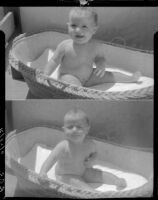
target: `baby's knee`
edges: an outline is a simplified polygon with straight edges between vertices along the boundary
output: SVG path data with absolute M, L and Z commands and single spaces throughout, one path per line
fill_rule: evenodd
M 67 83 L 76 85 L 81 86 L 82 86 L 82 85 L 79 79 L 72 75 L 66 74 L 67 75 L 62 75 L 60 78 L 60 80 Z
M 85 181 L 89 183 L 99 183 L 103 182 L 103 172 L 99 169 L 91 168 L 87 168 L 84 174 L 84 176 L 83 176 Z
M 106 81 L 107 79 L 109 83 L 114 83 L 115 81 L 115 77 L 113 72 L 108 71 L 107 73 L 106 71 Z

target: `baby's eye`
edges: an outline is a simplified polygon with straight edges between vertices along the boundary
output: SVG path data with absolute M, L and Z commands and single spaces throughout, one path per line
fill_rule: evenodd
M 76 126 L 77 129 L 83 129 L 83 127 L 81 126 Z
M 71 126 L 66 126 L 67 129 L 73 129 L 73 126 L 69 125 Z
M 72 129 L 75 127 L 78 129 L 83 129 L 83 127 L 81 126 L 77 126 L 69 125 L 71 126 L 66 126 L 66 128 L 71 130 Z
M 81 27 L 85 29 L 87 28 L 88 28 L 88 27 L 84 25 L 84 26 Z
M 73 28 L 76 28 L 78 26 L 74 24 L 71 24 L 72 29 Z

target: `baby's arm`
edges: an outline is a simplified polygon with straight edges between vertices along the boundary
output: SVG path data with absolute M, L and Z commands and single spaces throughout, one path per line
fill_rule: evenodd
M 111 68 L 116 70 L 118 69 L 120 70 L 120 68 L 109 65 L 106 63 L 106 59 L 104 51 L 105 51 L 102 45 L 100 44 L 98 44 L 96 48 L 97 52 L 96 50 L 94 62 L 96 64 L 96 68 L 94 72 L 95 74 L 101 78 L 104 76 L 106 71 L 104 70 L 107 68 Z M 139 82 L 139 78 L 141 77 L 141 72 L 137 71 L 131 75 L 126 74 L 121 72 L 121 71 L 114 71 L 113 73 L 112 71 L 114 78 L 115 82 L 122 83 L 126 83 Z
M 103 77 L 105 73 L 106 65 L 106 58 L 104 52 L 104 51 L 101 44 L 97 44 L 99 45 L 96 45 L 96 49 L 95 54 L 94 62 L 96 66 L 96 68 L 94 72 L 96 75 L 96 76 Z
M 92 141 L 90 146 L 90 150 L 89 155 L 85 158 L 85 162 L 84 163 L 86 167 L 91 167 L 93 163 L 96 158 L 98 153 L 96 147 L 95 143 Z
M 42 166 L 40 171 L 40 175 L 43 176 L 47 177 L 47 173 L 51 167 L 55 164 L 57 160 L 63 151 L 64 149 L 64 143 L 60 142 L 62 143 L 60 143 L 53 149 L 51 153 Z
M 57 47 L 55 51 L 53 56 L 47 64 L 44 71 L 44 74 L 49 76 L 49 75 L 53 74 L 52 73 L 57 67 L 61 62 L 62 59 L 64 55 L 64 47 L 65 43 L 64 41 L 60 43 Z
M 97 76 L 102 77 L 104 76 L 105 72 L 106 63 L 105 58 L 100 56 L 101 57 L 97 56 L 94 61 L 96 66 L 96 68 L 94 72 Z
M 103 173 L 103 180 L 105 184 L 116 185 L 118 190 L 120 190 L 126 187 L 127 186 L 126 182 L 124 178 L 120 178 L 113 174 L 109 172 L 105 171 Z

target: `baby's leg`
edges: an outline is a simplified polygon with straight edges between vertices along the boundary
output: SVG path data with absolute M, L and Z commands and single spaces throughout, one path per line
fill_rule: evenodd
M 122 178 L 120 178 L 116 176 L 111 173 L 99 170 L 100 169 L 91 168 L 87 168 L 83 176 L 83 179 L 88 183 L 103 183 L 111 185 L 116 185 L 118 190 L 122 189 L 126 187 L 126 183 L 124 179 Z
M 76 85 L 81 86 L 82 86 L 82 85 L 79 79 L 74 76 L 69 74 L 64 74 L 66 75 L 62 75 L 60 78 L 60 80 L 67 83 Z
M 112 86 L 113 86 L 113 84 L 117 82 L 118 83 L 127 83 L 138 82 L 139 78 L 140 78 L 141 74 L 140 72 L 137 72 L 132 75 L 131 76 L 120 72 L 114 72 L 106 71 L 104 76 L 103 77 L 99 77 L 94 73 L 92 73 L 91 77 L 89 79 L 84 85 L 85 87 L 89 87 L 94 86 L 99 84 L 103 84 L 106 83 L 110 84 L 109 87 Z
M 117 83 L 129 83 L 138 82 L 139 78 L 141 77 L 141 73 L 139 71 L 132 74 L 133 75 L 129 75 L 119 72 L 113 72 L 114 78 Z
M 73 186 L 79 188 L 87 190 L 93 191 L 93 187 L 92 189 L 80 176 L 74 175 L 58 175 L 56 176 L 57 180 L 58 180 L 62 182 Z
M 112 72 L 108 72 L 108 70 L 103 77 L 99 77 L 95 75 L 97 74 L 93 73 L 92 73 L 89 79 L 84 85 L 85 87 L 89 87 L 97 85 L 107 83 L 111 85 L 109 87 L 113 85 L 115 82 L 114 76 Z

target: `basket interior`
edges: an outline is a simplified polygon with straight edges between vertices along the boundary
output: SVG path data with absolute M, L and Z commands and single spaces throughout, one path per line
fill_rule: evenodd
M 153 86 L 153 82 L 154 82 L 152 78 L 144 76 L 141 76 L 139 80 L 140 81 L 139 85 L 138 83 L 127 83 L 129 84 L 123 83 L 116 83 L 112 84 L 110 83 L 106 83 L 95 85 L 88 88 L 90 88 L 99 90 L 104 91 L 113 92 L 122 91 L 120 92 L 126 91 L 145 88 L 146 87 Z M 53 50 L 48 48 L 44 50 L 44 51 L 37 59 L 32 62 L 27 62 L 27 66 L 31 67 L 32 68 L 40 69 L 40 70 L 44 71 L 44 68 L 50 59 L 52 58 L 53 54 Z M 108 71 L 115 72 L 119 72 L 123 74 L 129 75 L 133 75 L 131 73 L 120 69 L 113 69 L 109 67 L 109 68 L 105 69 Z M 59 66 L 51 75 L 52 78 L 57 79 L 58 75 L 58 72 Z M 93 66 L 94 68 L 96 67 L 94 66 Z
M 25 64 L 28 62 L 31 62 L 35 60 L 43 53 L 45 49 L 49 48 L 54 50 L 61 41 L 69 38 L 68 35 L 60 33 L 54 32 L 42 32 L 44 33 L 35 34 L 31 36 L 29 36 L 21 40 L 14 44 L 13 49 L 13 53 L 16 58 Z
M 98 158 L 93 164 L 93 167 L 101 170 L 104 171 L 110 172 L 115 175 L 121 178 L 125 178 L 127 185 L 127 186 L 124 190 L 123 188 L 124 191 L 127 190 L 133 189 L 143 185 L 146 183 L 147 183 L 147 179 L 144 177 L 135 173 L 131 172 L 124 171 L 115 166 L 111 163 L 99 160 Z M 42 165 L 47 158 L 50 154 L 51 153 L 51 149 L 42 144 L 37 144 L 33 146 L 33 147 L 24 157 L 19 159 L 19 162 L 26 167 L 36 172 L 37 173 L 39 173 Z M 115 185 L 110 185 L 102 183 L 89 183 L 90 186 L 94 189 L 101 192 L 112 191 L 117 191 L 117 189 Z M 53 180 L 57 180 L 55 174 L 55 164 L 48 172 L 47 174 L 50 179 Z
M 24 157 L 33 147 L 36 143 L 39 143 L 44 144 L 50 148 L 53 148 L 63 137 L 63 133 L 60 131 L 55 129 L 42 127 L 35 127 L 37 128 L 32 128 L 21 132 L 19 133 L 14 137 L 10 139 L 10 140 L 7 144 L 7 148 L 5 149 L 9 150 L 9 154 L 16 159 L 20 157 Z

